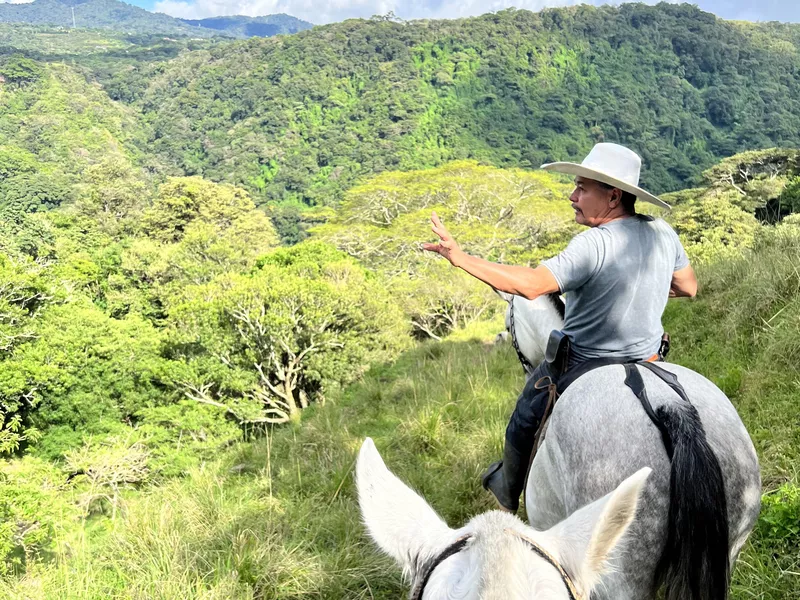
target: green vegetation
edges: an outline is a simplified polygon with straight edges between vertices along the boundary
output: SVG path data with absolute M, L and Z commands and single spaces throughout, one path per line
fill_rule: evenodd
M 0 182 L 7 194 L 13 186 L 15 199 L 28 185 L 27 180 L 40 176 L 41 186 L 50 186 L 49 195 L 45 189 L 37 194 L 41 204 L 55 206 L 64 202 L 87 169 L 101 161 L 114 161 L 131 167 L 142 157 L 139 148 L 147 136 L 133 111 L 109 99 L 107 95 L 72 69 L 62 64 L 47 64 L 30 59 L 20 54 L 0 55 L 0 74 L 4 81 L 0 82 L 0 155 L 3 164 L 0 168 Z
M 141 28 L 136 35 L 6 26 L 11 45 L 42 63 L 67 60 L 88 78 L 99 81 L 111 98 L 133 105 L 139 149 L 171 175 L 198 175 L 247 188 L 259 205 L 275 202 L 295 207 L 339 204 L 346 191 L 364 178 L 383 171 L 426 169 L 454 160 L 473 159 L 501 167 L 535 167 L 550 159 L 580 158 L 596 140 L 619 141 L 636 149 L 645 159 L 644 185 L 659 193 L 703 184 L 702 171 L 740 150 L 799 144 L 796 79 L 782 76 L 799 68 L 797 25 L 731 23 L 720 20 L 689 5 L 594 7 L 585 6 L 534 13 L 510 10 L 473 19 L 428 22 L 350 21 L 277 38 L 232 42 L 163 37 Z
M 320 244 L 309 244 L 288 250 L 271 253 L 261 260 L 255 273 L 243 276 L 220 275 L 206 285 L 188 286 L 180 292 L 180 301 L 170 313 L 174 329 L 171 336 L 169 356 L 180 360 L 183 367 L 179 383 L 191 399 L 223 408 L 241 423 L 280 423 L 300 420 L 300 411 L 312 402 L 323 403 L 331 383 L 347 384 L 357 378 L 370 362 L 393 357 L 405 344 L 402 313 L 377 279 L 344 255 Z
M 701 172 L 722 158 L 746 149 L 797 145 L 800 128 L 796 99 L 800 94 L 795 79 L 783 76 L 799 67 L 797 26 L 739 24 L 722 21 L 689 5 L 626 5 L 618 7 L 579 7 L 538 12 L 508 10 L 472 19 L 426 22 L 348 21 L 281 38 L 250 40 L 181 56 L 158 74 L 140 73 L 149 80 L 135 104 L 153 125 L 152 148 L 175 170 L 245 186 L 259 202 L 288 201 L 308 205 L 335 205 L 360 178 L 385 171 L 422 169 L 469 157 L 501 167 L 535 167 L 551 159 L 581 158 L 596 140 L 616 141 L 630 145 L 645 158 L 644 186 L 659 193 L 702 184 Z
M 403 591 L 399 575 L 365 538 L 354 502 L 351 472 L 356 449 L 365 435 L 373 436 L 395 471 L 421 491 L 453 525 L 492 506 L 476 482 L 481 469 L 500 452 L 502 433 L 523 375 L 510 348 L 487 344 L 502 327 L 503 303 L 487 288 L 418 249 L 430 237 L 429 213 L 435 209 L 468 251 L 500 262 L 532 265 L 561 249 L 576 230 L 567 198 L 571 179 L 529 169 L 549 159 L 577 158 L 598 139 L 627 142 L 646 158 L 645 185 L 666 195 L 675 208 L 669 216 L 700 273 L 701 296 L 669 304 L 665 321 L 675 340 L 674 359 L 709 376 L 731 397 L 753 437 L 762 462 L 765 488 L 761 521 L 735 572 L 733 597 L 776 600 L 797 596 L 800 451 L 797 367 L 800 302 L 800 172 L 796 73 L 800 27 L 727 23 L 688 6 L 660 5 L 503 12 L 474 19 L 402 23 L 387 19 L 352 21 L 267 40 L 165 38 L 164 34 L 0 24 L 0 302 L 0 596 L 7 598 L 397 598 Z
M 403 592 L 399 574 L 372 546 L 364 534 L 355 502 L 352 474 L 355 454 L 364 435 L 373 437 L 393 470 L 422 493 L 453 526 L 493 506 L 476 482 L 484 465 L 500 451 L 505 423 L 523 378 L 511 348 L 484 342 L 502 325 L 498 318 L 490 327 L 474 327 L 443 343 L 430 342 L 407 351 L 396 361 L 371 368 L 359 383 L 332 395 L 327 404 L 310 408 L 299 428 L 272 429 L 265 438 L 233 446 L 218 460 L 144 494 L 129 492 L 120 499 L 120 517 L 101 529 L 98 516 L 84 526 L 82 537 L 63 530 L 55 534 L 53 547 L 62 548 L 58 564 L 36 563 L 23 578 L 9 581 L 2 592 L 11 599 L 39 594 L 49 598 L 83 597 L 240 598 L 398 598 Z M 703 294 L 697 301 L 671 303 L 666 320 L 676 342 L 674 360 L 708 373 L 732 398 L 753 435 L 762 460 L 766 493 L 763 515 L 734 573 L 733 599 L 751 598 L 754 593 L 765 599 L 784 600 L 800 592 L 796 569 L 798 462 L 797 384 L 791 351 L 796 350 L 796 305 L 800 299 L 800 281 L 792 270 L 799 257 L 800 229 L 786 225 L 775 231 L 765 231 L 756 249 L 745 257 L 702 269 Z M 761 318 L 793 313 L 783 323 L 774 318 L 766 335 Z M 769 301 L 756 302 L 751 291 L 757 287 Z M 31 461 L 27 469 L 41 468 Z
M 386 173 L 348 191 L 340 207 L 327 223 L 311 229 L 313 235 L 336 246 L 369 268 L 385 276 L 389 289 L 409 316 L 416 337 L 437 339 L 478 319 L 490 318 L 497 309 L 497 297 L 487 286 L 420 250 L 419 243 L 430 236 L 430 213 L 435 209 L 467 251 L 488 259 L 509 264 L 535 264 L 562 248 L 576 230 L 570 205 L 564 200 L 569 194 L 569 188 L 546 173 L 498 169 L 479 165 L 473 161 L 459 161 L 434 170 Z
M 0 21 L 7 23 L 21 23 L 73 28 L 73 13 L 75 25 L 82 28 L 111 29 L 133 33 L 145 32 L 172 35 L 192 35 L 196 37 L 211 37 L 215 32 L 199 28 L 195 30 L 178 20 L 162 13 L 153 13 L 138 7 L 115 0 L 89 0 L 85 2 L 74 0 L 37 0 L 24 4 L 3 4 L 0 8 Z
M 502 327 L 502 303 L 484 290 L 461 289 L 467 282 L 414 250 L 414 240 L 427 239 L 429 210 L 437 209 L 472 249 L 500 259 L 525 263 L 557 249 L 571 234 L 565 185 L 549 174 L 497 169 L 463 161 L 427 171 L 386 173 L 350 191 L 338 211 L 310 231 L 310 239 L 291 248 L 276 248 L 278 237 L 244 190 L 193 178 L 171 178 L 151 192 L 121 183 L 129 173 L 99 162 L 76 201 L 32 215 L 48 233 L 45 265 L 10 244 L 2 270 L 2 375 L 3 420 L 0 442 L 9 459 L 1 467 L 0 510 L 14 526 L 0 529 L 0 593 L 7 598 L 302 598 L 394 598 L 403 593 L 400 577 L 365 537 L 354 502 L 352 468 L 358 444 L 367 434 L 375 439 L 398 474 L 423 493 L 449 522 L 456 524 L 493 506 L 476 482 L 482 467 L 500 451 L 505 423 L 523 378 L 511 348 L 487 343 Z M 675 341 L 674 360 L 710 376 L 731 398 L 748 426 L 761 458 L 765 487 L 764 512 L 735 572 L 733 598 L 784 599 L 800 592 L 796 561 L 800 445 L 795 365 L 800 294 L 800 229 L 793 214 L 777 226 L 759 224 L 743 207 L 757 208 L 750 198 L 727 206 L 720 222 L 712 208 L 721 191 L 713 185 L 677 195 L 674 221 L 700 268 L 702 291 L 698 300 L 671 302 L 665 319 Z M 755 223 L 746 240 L 726 234 L 729 223 L 749 223 Z M 778 196 L 795 180 L 787 162 L 773 178 L 788 182 Z M 425 322 L 419 307 L 436 305 L 438 317 Z M 720 164 L 750 164 L 752 154 Z M 707 218 L 701 237 L 693 220 Z
M 12 51 L 22 51 L 29 55 L 40 57 L 51 55 L 60 55 L 96 54 L 103 52 L 123 51 L 135 47 L 131 43 L 125 40 L 126 35 L 107 31 L 80 29 L 71 29 L 40 25 L 27 25 L 19 23 L 0 23 L 0 36 L 2 36 L 4 53 Z M 157 37 L 163 40 L 163 35 Z

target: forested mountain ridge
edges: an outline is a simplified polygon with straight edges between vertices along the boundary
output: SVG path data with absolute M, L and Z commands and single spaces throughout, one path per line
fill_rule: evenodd
M 272 15 L 254 18 L 237 16 L 193 21 L 178 19 L 162 13 L 154 13 L 118 0 L 35 0 L 31 3 L 17 4 L 0 3 L 0 22 L 69 27 L 108 29 L 133 33 L 158 33 L 166 35 L 181 35 L 195 37 L 211 37 L 217 35 L 232 37 L 269 36 L 285 33 L 292 33 L 314 26 L 309 23 L 287 15 Z
M 34 2 L 22 4 L 0 4 L 0 22 L 58 26 L 68 28 L 73 28 L 73 11 L 75 18 L 75 26 L 83 28 L 115 29 L 120 31 L 158 33 L 168 35 L 192 35 L 196 37 L 209 37 L 216 35 L 214 31 L 191 27 L 170 16 L 160 13 L 153 13 L 117 0 L 88 0 L 84 2 L 73 0 L 34 0 Z
M 231 16 L 221 16 L 195 20 L 185 19 L 178 19 L 182 22 L 190 26 L 216 30 L 225 35 L 242 38 L 251 37 L 269 37 L 280 34 L 291 34 L 312 28 L 313 24 L 285 14 L 279 14 L 257 17 L 251 17 L 239 15 Z
M 742 149 L 800 144 L 800 26 L 727 22 L 686 4 L 626 4 L 619 7 L 576 7 L 533 12 L 510 10 L 463 20 L 399 22 L 384 19 L 352 20 L 277 39 L 255 39 L 183 56 L 156 70 L 144 68 L 128 77 L 144 90 L 136 102 L 155 129 L 151 148 L 176 171 L 247 186 L 260 200 L 291 200 L 309 205 L 334 203 L 360 177 L 385 170 L 427 168 L 453 159 L 472 158 L 500 166 L 536 167 L 551 159 L 579 158 L 598 140 L 629 144 L 644 157 L 643 185 L 660 193 L 698 183 L 701 170 Z
M 24 252 L 35 257 L 41 256 L 40 247 L 51 242 L 31 215 L 74 202 L 84 203 L 93 196 L 109 208 L 115 202 L 109 187 L 99 194 L 91 192 L 94 184 L 104 185 L 114 179 L 131 194 L 140 193 L 147 176 L 141 166 L 149 164 L 140 148 L 144 147 L 148 134 L 135 111 L 110 99 L 96 83 L 89 81 L 73 68 L 61 63 L 43 64 L 16 54 L 0 62 L 0 229 L 3 233 L 0 252 L 24 248 Z

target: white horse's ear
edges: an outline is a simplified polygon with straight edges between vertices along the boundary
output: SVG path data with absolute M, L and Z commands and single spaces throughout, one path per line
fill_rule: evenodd
M 356 482 L 362 517 L 371 536 L 380 548 L 396 560 L 406 572 L 412 571 L 419 558 L 439 547 L 452 533 L 446 524 L 423 499 L 387 469 L 372 440 L 368 437 L 362 445 L 358 458 L 356 470 Z
M 566 519 L 547 532 L 548 537 L 552 536 L 554 546 L 558 547 L 558 554 L 566 571 L 570 574 L 580 590 L 587 597 L 607 569 L 611 554 L 634 519 L 640 497 L 651 469 L 643 468 L 624 480 L 613 492 L 575 512 Z

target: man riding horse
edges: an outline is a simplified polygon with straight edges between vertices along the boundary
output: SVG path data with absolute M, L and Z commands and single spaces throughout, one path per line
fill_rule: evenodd
M 499 264 L 465 254 L 434 213 L 431 218 L 433 231 L 441 241 L 423 244 L 423 249 L 439 253 L 452 264 L 500 291 L 532 299 L 547 294 L 560 293 L 566 296 L 563 335 L 559 356 L 551 355 L 537 366 L 518 399 L 506 431 L 503 460 L 492 464 L 482 477 L 483 486 L 492 492 L 503 509 L 513 512 L 517 510 L 536 435 L 558 382 L 573 377 L 591 363 L 604 364 L 658 359 L 663 333 L 661 318 L 669 297 L 694 297 L 697 287 L 695 275 L 676 233 L 663 220 L 637 214 L 635 208 L 636 198 L 669 210 L 669 205 L 638 187 L 641 161 L 636 153 L 620 145 L 601 143 L 595 146 L 581 164 L 559 162 L 542 165 L 542 169 L 575 175 L 575 188 L 569 198 L 575 213 L 575 221 L 590 228 L 575 236 L 564 251 L 535 268 Z

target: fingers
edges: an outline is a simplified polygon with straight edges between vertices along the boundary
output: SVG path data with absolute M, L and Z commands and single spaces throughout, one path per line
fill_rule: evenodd
M 419 246 L 424 250 L 435 252 L 450 260 L 450 253 L 459 247 L 458 246 L 442 223 L 435 211 L 433 211 L 431 217 L 432 230 L 440 239 L 440 243 L 423 243 Z
M 440 220 L 434 211 L 431 217 L 432 226 L 432 230 L 441 240 L 445 240 L 450 238 L 449 233 Z

